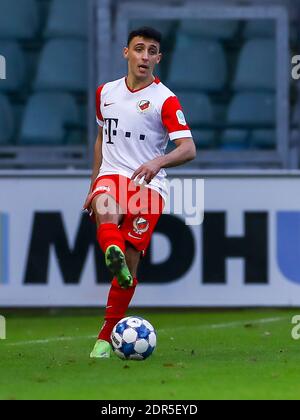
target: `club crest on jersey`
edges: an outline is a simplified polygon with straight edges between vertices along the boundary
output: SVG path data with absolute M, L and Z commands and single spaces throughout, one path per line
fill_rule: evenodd
M 149 227 L 149 222 L 145 219 L 141 217 L 137 217 L 133 222 L 134 232 L 141 235 L 142 234 L 148 231 L 150 226 Z
M 142 113 L 144 113 L 150 110 L 151 109 L 151 105 L 150 101 L 146 100 L 141 100 L 143 101 L 138 102 L 137 107 L 138 111 Z

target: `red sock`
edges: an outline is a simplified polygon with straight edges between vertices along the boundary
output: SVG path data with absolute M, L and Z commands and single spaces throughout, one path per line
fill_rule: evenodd
M 110 289 L 108 297 L 106 310 L 105 315 L 105 322 L 102 328 L 98 337 L 100 339 L 110 342 L 111 340 L 110 338 L 112 330 L 117 323 L 126 316 L 126 312 L 128 308 L 135 291 L 138 282 L 136 278 L 133 279 L 133 286 L 126 289 L 121 288 L 118 283 L 116 278 L 114 278 Z
M 125 253 L 125 242 L 121 232 L 116 224 L 108 223 L 104 224 L 101 224 L 98 229 L 97 234 L 97 239 L 100 246 L 104 253 L 105 253 L 108 247 L 112 245 L 116 245 L 117 246 Z

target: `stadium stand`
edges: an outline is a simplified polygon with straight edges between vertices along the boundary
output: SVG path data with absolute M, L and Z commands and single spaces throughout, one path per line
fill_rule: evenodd
M 251 90 L 255 91 L 260 90 L 266 90 L 275 91 L 276 83 L 276 48 L 274 40 L 266 39 L 255 39 L 247 42 L 243 47 L 239 57 L 236 75 L 233 86 L 235 90 L 241 91 L 242 90 Z
M 0 94 L 0 144 L 3 145 L 8 145 L 12 142 L 14 131 L 14 119 L 13 110 L 9 101 L 7 97 L 3 95 Z
M 262 149 L 274 149 L 274 148 L 276 144 L 276 130 L 268 130 L 264 129 L 266 130 L 253 130 L 250 137 L 250 144 L 253 148 Z
M 179 28 L 179 32 L 186 35 L 202 37 L 204 39 L 214 39 L 218 40 L 220 39 L 225 40 L 232 39 L 236 33 L 239 25 L 237 20 L 229 20 L 211 19 L 207 20 L 205 19 L 201 20 L 184 20 L 180 22 Z
M 5 57 L 7 77 L 5 81 L 0 80 L 0 107 L 1 111 L 0 122 L 1 137 L 0 142 L 2 148 L 13 145 L 18 146 L 71 145 L 81 145 L 86 142 L 87 108 L 87 74 L 88 60 L 87 56 L 88 20 L 88 2 L 84 0 L 20 0 L 16 2 L 9 0 L 0 0 L 0 54 Z M 38 161 L 38 152 L 32 152 L 31 156 L 37 155 L 34 159 Z
M 88 67 L 87 46 L 85 42 L 80 40 L 74 40 L 56 39 L 48 42 L 43 49 L 40 59 L 35 87 L 36 90 L 42 90 L 71 91 L 77 93 L 83 93 L 87 91 L 87 71 Z
M 246 20 L 165 18 L 154 20 L 148 18 L 139 20 L 128 20 L 133 27 L 140 25 L 154 26 L 164 34 L 164 55 L 162 64 L 157 68 L 156 75 L 181 98 L 187 119 L 192 128 L 197 147 L 201 149 L 227 150 L 261 150 L 274 148 L 277 140 L 275 111 L 276 69 L 275 23 L 270 19 L 254 19 Z M 12 131 L 8 131 L 8 137 L 2 135 L 1 146 L 10 145 L 82 145 L 86 140 L 88 80 L 88 4 L 87 0 L 19 0 L 15 2 L 11 0 L 0 0 L 0 54 L 6 57 L 8 78 L 4 82 L 0 80 L 3 107 L 7 110 L 1 116 L 1 128 L 6 123 L 9 128 L 11 124 L 10 114 L 15 115 Z M 64 106 L 58 108 L 62 114 L 60 119 L 55 112 L 54 134 L 48 138 L 32 117 L 35 104 L 39 103 L 41 114 L 51 107 L 45 94 L 57 95 L 70 98 L 63 101 Z M 65 131 L 64 109 L 70 106 L 81 122 L 81 132 L 76 118 L 71 122 L 77 129 Z M 294 18 L 290 26 L 292 50 L 299 54 L 299 29 Z M 292 87 L 291 110 L 299 99 L 299 91 Z M 113 18 L 120 2 L 112 0 L 110 4 Z M 264 94 L 270 101 L 269 105 L 262 99 Z M 249 112 L 254 103 L 257 108 L 255 112 Z M 117 29 L 112 21 L 112 36 Z M 291 125 L 297 125 L 291 118 Z M 29 132 L 34 136 L 30 141 Z
M 30 98 L 25 111 L 21 131 L 20 144 L 25 145 L 25 144 L 58 145 L 63 145 L 70 142 L 70 132 L 74 136 L 73 130 L 80 121 L 79 110 L 75 100 L 71 95 L 62 93 L 37 93 Z
M 274 94 L 266 93 L 252 93 L 238 93 L 233 99 L 229 107 L 228 114 L 228 120 L 229 124 L 234 124 L 247 126 L 249 128 L 256 128 L 262 125 L 273 125 L 275 121 L 275 98 Z
M 33 39 L 39 28 L 39 19 L 38 8 L 36 0 L 17 0 L 17 8 L 15 2 L 11 0 L 0 0 L 0 39 Z
M 189 93 L 179 92 L 178 96 L 185 112 L 185 115 L 188 122 L 192 129 L 194 138 L 197 148 L 213 148 L 214 144 L 214 132 L 211 128 L 214 122 L 214 111 L 209 96 L 205 94 Z M 204 128 L 208 126 L 208 130 Z
M 246 149 L 250 147 L 270 148 L 275 146 L 275 140 L 274 131 L 276 111 L 276 104 L 274 94 L 268 93 L 249 93 L 239 93 L 235 95 L 228 109 L 227 122 L 230 128 L 225 130 L 221 138 L 221 147 L 225 149 Z
M 273 21 L 269 19 L 260 19 L 258 20 L 251 20 L 245 23 L 245 28 L 244 26 L 243 34 L 244 38 L 248 39 L 257 38 L 270 38 L 274 39 L 276 35 L 274 21 Z
M 158 21 L 154 21 L 150 19 L 144 19 L 140 20 L 132 20 L 130 26 L 130 30 L 136 29 L 137 27 L 144 26 L 149 26 L 157 30 L 162 34 L 163 40 L 164 41 L 166 41 L 169 36 L 170 36 L 172 31 L 174 28 L 174 22 L 171 20 L 166 20 L 162 19 Z
M 226 81 L 227 75 L 226 58 L 221 44 L 213 40 L 203 40 L 200 38 L 179 34 L 177 39 L 169 72 L 167 83 L 172 89 L 188 89 L 202 91 L 217 91 L 223 89 Z M 193 52 L 186 54 L 187 48 Z
M 25 57 L 24 53 L 18 43 L 13 41 L 0 41 L 0 50 L 1 54 L 6 58 L 6 62 L 7 70 L 6 69 L 7 77 L 5 82 L 0 83 L 0 91 L 5 92 L 16 92 L 21 89 L 24 85 L 26 76 L 26 66 Z
M 88 9 L 86 4 L 86 0 L 53 0 L 50 7 L 49 16 L 45 32 L 45 37 L 48 38 L 64 38 L 62 37 L 82 38 L 86 39 L 88 32 Z

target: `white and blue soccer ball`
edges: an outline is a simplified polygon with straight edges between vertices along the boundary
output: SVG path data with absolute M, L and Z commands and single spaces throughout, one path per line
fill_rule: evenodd
M 152 354 L 156 346 L 157 340 L 156 333 L 152 325 L 145 319 L 138 317 L 127 317 L 118 322 L 114 328 L 111 335 L 111 341 L 115 354 L 122 359 L 139 360 L 145 360 Z

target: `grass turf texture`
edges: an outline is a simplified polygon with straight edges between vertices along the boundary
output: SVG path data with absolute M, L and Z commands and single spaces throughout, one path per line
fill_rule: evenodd
M 135 309 L 128 314 L 147 318 L 157 328 L 158 344 L 155 352 L 146 362 L 123 361 L 114 356 L 109 360 L 90 360 L 89 354 L 93 347 L 96 334 L 101 323 L 101 313 L 90 310 L 85 311 L 15 312 L 0 313 L 7 317 L 7 340 L 0 342 L 0 399 L 75 399 L 118 400 L 157 399 L 162 400 L 197 399 L 300 399 L 300 342 L 291 339 L 291 320 L 294 315 L 300 314 L 300 310 L 254 310 L 214 311 L 181 310 L 158 311 Z

